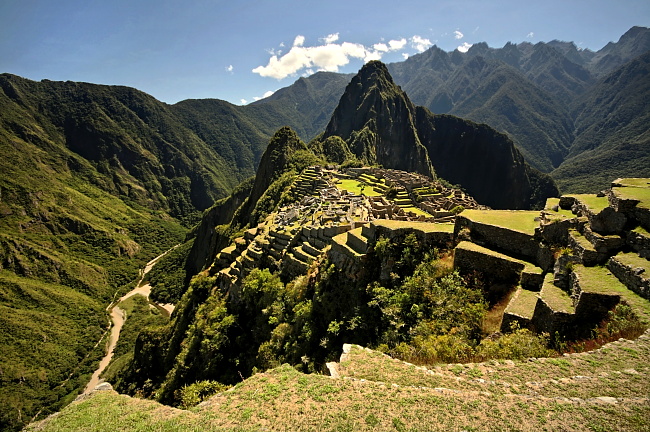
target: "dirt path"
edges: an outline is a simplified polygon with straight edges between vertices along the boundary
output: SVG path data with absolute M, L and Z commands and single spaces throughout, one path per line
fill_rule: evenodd
M 116 345 L 125 320 L 125 316 L 124 311 L 115 305 L 111 310 L 110 314 L 112 325 L 107 349 L 107 353 L 100 362 L 97 370 L 93 374 L 83 393 L 85 394 L 90 393 L 96 386 L 100 384 L 100 375 L 108 365 L 112 359 L 114 353 L 114 349 Z
M 101 360 L 97 369 L 92 376 L 84 391 L 84 395 L 90 393 L 95 387 L 104 381 L 99 378 L 112 359 L 114 349 L 118 341 L 121 330 L 127 318 L 124 311 L 118 307 L 119 303 L 135 295 L 142 295 L 154 306 L 167 316 L 170 316 L 174 309 L 174 304 L 159 304 L 152 302 L 148 299 L 151 292 L 151 286 L 148 284 L 141 285 L 145 276 L 153 267 L 159 259 L 178 246 L 177 245 L 150 261 L 140 273 L 140 278 L 135 288 L 107 307 L 112 324 L 106 355 Z

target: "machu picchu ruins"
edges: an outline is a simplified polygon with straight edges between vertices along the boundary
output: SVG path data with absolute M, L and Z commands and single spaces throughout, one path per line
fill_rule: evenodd
M 584 338 L 620 301 L 630 305 L 644 322 L 650 322 L 650 265 L 646 258 L 650 256 L 650 185 L 646 179 L 617 179 L 611 188 L 597 195 L 569 195 L 549 199 L 542 211 L 492 210 L 479 204 L 461 190 L 448 187 L 423 175 L 379 168 L 348 168 L 312 166 L 302 172 L 284 195 L 280 208 L 255 227 L 247 230 L 230 245 L 219 252 L 208 272 L 217 275 L 222 290 L 229 291 L 254 268 L 265 267 L 278 271 L 288 279 L 307 273 L 314 263 L 327 259 L 343 274 L 354 281 L 363 271 L 365 258 L 380 238 L 402 239 L 412 233 L 426 247 L 450 251 L 453 255 L 453 265 L 461 274 L 478 273 L 487 281 L 488 296 L 506 302 L 500 331 L 507 332 L 515 323 L 519 327 L 569 338 Z M 382 274 L 388 277 L 389 269 L 382 269 Z

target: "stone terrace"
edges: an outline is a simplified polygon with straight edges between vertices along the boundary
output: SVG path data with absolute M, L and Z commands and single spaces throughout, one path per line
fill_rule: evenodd
M 253 268 L 264 266 L 281 272 L 288 278 L 303 274 L 325 253 L 339 269 L 353 279 L 359 276 L 367 253 L 379 237 L 398 238 L 406 233 L 414 233 L 426 244 L 441 248 L 455 247 L 454 265 L 462 274 L 478 270 L 492 283 L 514 285 L 516 290 L 505 310 L 501 328 L 506 331 L 513 321 L 540 331 L 559 332 L 571 337 L 583 335 L 602 319 L 613 306 L 622 301 L 630 304 L 642 319 L 650 324 L 650 281 L 649 276 L 650 236 L 645 227 L 645 210 L 650 199 L 631 200 L 629 196 L 644 197 L 640 186 L 628 193 L 620 193 L 618 185 L 602 196 L 588 195 L 572 195 L 550 200 L 542 212 L 469 209 L 457 216 L 455 225 L 416 221 L 404 213 L 402 198 L 390 200 L 385 196 L 390 189 L 436 195 L 440 193 L 463 194 L 436 189 L 419 176 L 399 175 L 392 171 L 376 169 L 354 169 L 343 173 L 333 170 L 311 168 L 301 175 L 289 191 L 298 201 L 285 206 L 219 253 L 210 271 L 218 274 L 223 289 L 230 289 Z M 340 179 L 355 180 L 344 184 L 349 188 L 363 187 L 373 191 L 372 197 L 335 187 Z
M 645 227 L 645 213 L 650 201 L 650 186 L 646 179 L 619 179 L 613 183 L 612 189 L 599 195 L 571 195 L 549 200 L 545 210 L 531 223 L 532 213 L 509 214 L 502 212 L 463 212 L 456 222 L 456 237 L 475 243 L 461 242 L 456 249 L 456 266 L 463 271 L 477 269 L 496 279 L 503 279 L 505 274 L 510 281 L 516 281 L 523 262 L 539 266 L 544 271 L 536 276 L 535 281 L 544 276 L 540 291 L 536 283 L 526 287 L 521 277 L 514 294 L 505 310 L 501 328 L 507 331 L 512 322 L 552 334 L 557 332 L 568 337 L 588 337 L 590 331 L 616 304 L 623 302 L 630 305 L 643 322 L 650 325 L 650 262 L 646 257 L 650 256 L 650 238 Z

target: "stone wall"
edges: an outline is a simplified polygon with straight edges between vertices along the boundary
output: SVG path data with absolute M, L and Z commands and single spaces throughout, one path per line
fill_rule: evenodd
M 410 222 L 407 224 L 390 221 L 374 221 L 364 228 L 364 236 L 373 242 L 377 240 L 382 236 L 393 241 L 404 238 L 409 234 L 414 234 L 420 243 L 426 247 L 448 249 L 453 246 L 454 235 L 452 230 L 436 230 L 431 228 L 437 226 L 431 223 L 423 222 Z
M 549 270 L 553 264 L 553 259 L 550 250 L 545 246 L 533 235 L 518 231 L 493 225 L 477 222 L 464 217 L 462 213 L 456 217 L 455 234 L 457 237 L 462 229 L 468 229 L 473 242 L 522 259 L 532 262 L 545 270 Z
M 579 274 L 574 271 L 570 275 L 571 291 L 575 306 L 576 322 L 581 324 L 586 328 L 590 328 L 608 316 L 608 312 L 617 304 L 620 302 L 620 296 L 609 292 L 588 291 L 581 280 Z
M 615 256 L 608 261 L 607 266 L 610 271 L 622 282 L 630 289 L 639 295 L 649 300 L 650 300 L 650 275 L 646 269 L 650 264 L 646 265 L 646 268 L 640 267 L 628 262 L 624 262 L 623 257 Z
M 524 262 L 490 250 L 466 241 L 462 241 L 455 249 L 454 258 L 454 268 L 465 274 L 475 271 L 481 272 L 491 279 L 495 281 L 517 284 L 520 280 L 522 272 L 526 266 Z

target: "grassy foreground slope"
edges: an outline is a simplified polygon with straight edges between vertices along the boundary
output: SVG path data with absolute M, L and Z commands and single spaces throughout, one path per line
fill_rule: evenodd
M 647 386 L 650 352 L 650 332 L 635 341 L 620 340 L 593 352 L 567 355 L 561 358 L 533 359 L 522 361 L 492 361 L 480 364 L 444 365 L 427 369 L 392 359 L 386 355 L 356 346 L 349 346 L 337 367 L 341 377 L 336 378 L 320 375 L 304 375 L 286 365 L 253 376 L 228 391 L 219 394 L 189 411 L 171 408 L 154 402 L 120 395 L 112 391 L 99 391 L 67 407 L 60 413 L 41 423 L 31 425 L 28 430 L 49 432 L 75 430 L 183 431 L 200 430 L 240 431 L 257 430 L 324 430 L 340 431 L 363 430 L 388 431 L 479 430 L 564 430 L 568 431 L 599 430 L 643 431 L 650 426 L 650 403 Z

